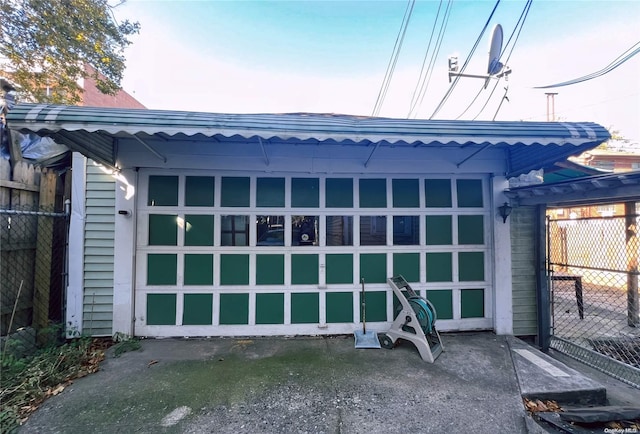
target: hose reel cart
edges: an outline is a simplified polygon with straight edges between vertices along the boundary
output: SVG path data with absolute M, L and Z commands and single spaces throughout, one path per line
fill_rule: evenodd
M 379 338 L 382 348 L 393 349 L 398 339 L 404 339 L 413 343 L 418 350 L 422 359 L 430 363 L 434 362 L 444 349 L 440 336 L 435 327 L 436 317 L 436 311 L 433 305 L 426 299 L 418 295 L 401 275 L 388 278 L 388 283 L 401 304 L 390 329 L 385 333 L 380 333 Z

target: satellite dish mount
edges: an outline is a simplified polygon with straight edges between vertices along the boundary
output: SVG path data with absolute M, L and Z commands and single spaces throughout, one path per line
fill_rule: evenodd
M 489 57 L 486 75 L 468 74 L 458 73 L 458 58 L 453 56 L 449 57 L 448 62 L 449 71 L 448 72 L 450 83 L 452 77 L 459 77 L 480 78 L 485 80 L 485 88 L 487 87 L 490 79 L 494 77 L 498 79 L 504 77 L 507 79 L 512 70 L 499 61 L 502 48 L 503 38 L 503 32 L 501 24 L 496 24 L 493 30 L 489 48 Z

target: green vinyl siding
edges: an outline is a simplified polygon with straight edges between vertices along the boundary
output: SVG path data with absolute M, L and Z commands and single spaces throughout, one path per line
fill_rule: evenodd
M 518 336 L 534 336 L 538 334 L 537 325 L 537 309 L 536 288 L 537 280 L 535 263 L 534 259 L 536 254 L 535 249 L 536 233 L 535 229 L 536 215 L 536 208 L 531 206 L 521 206 L 513 209 L 512 213 L 509 218 L 511 229 L 512 263 L 512 273 L 513 335 Z
M 90 160 L 86 162 L 86 195 L 83 260 L 84 264 L 83 293 L 83 333 L 92 336 L 113 336 L 113 302 L 114 268 L 115 208 L 115 192 L 116 184 L 113 177 L 105 173 Z

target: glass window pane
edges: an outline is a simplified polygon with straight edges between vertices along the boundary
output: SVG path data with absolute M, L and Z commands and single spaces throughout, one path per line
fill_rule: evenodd
M 194 176 L 187 176 L 185 182 L 185 206 L 214 206 L 214 177 Z
M 353 216 L 326 216 L 326 246 L 348 246 L 353 245 Z
M 482 181 L 478 179 L 459 179 L 457 181 L 457 185 L 458 207 L 483 207 Z
M 148 199 L 147 206 L 178 206 L 178 176 L 149 176 L 148 195 Z
M 419 183 L 417 179 L 392 179 L 393 207 L 406 207 L 415 208 L 419 207 Z
M 326 181 L 326 208 L 353 208 L 353 179 L 349 178 L 328 178 Z
M 393 245 L 419 245 L 420 241 L 419 232 L 419 216 L 393 216 Z
M 315 246 L 318 245 L 318 230 L 319 216 L 292 216 L 292 246 L 307 246 L 311 245 Z
M 221 215 L 221 246 L 248 246 L 249 222 L 249 217 L 242 215 Z
M 259 207 L 285 207 L 285 178 L 257 178 L 257 182 L 256 205 Z
M 250 178 L 246 177 L 222 177 L 221 194 L 221 206 L 226 207 L 248 207 L 250 204 Z
M 451 188 L 451 181 L 448 179 L 425 179 L 425 191 L 426 207 L 452 207 Z
M 360 245 L 366 246 L 367 245 L 386 245 L 386 216 L 360 216 Z
M 319 208 L 319 179 L 315 178 L 292 178 L 291 193 L 292 194 L 291 201 L 291 207 L 308 207 Z
M 383 208 L 387 206 L 386 185 L 386 179 L 360 179 L 359 184 L 360 206 L 362 208 Z
M 284 216 L 270 216 L 260 215 L 256 217 L 257 237 L 257 246 L 284 246 Z

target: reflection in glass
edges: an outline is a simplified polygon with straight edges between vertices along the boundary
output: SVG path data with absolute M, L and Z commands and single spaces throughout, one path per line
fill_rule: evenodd
M 386 235 L 387 231 L 386 226 L 386 216 L 360 216 L 360 245 L 364 246 L 371 245 L 386 245 Z
M 260 215 L 256 217 L 257 239 L 257 246 L 284 246 L 284 216 L 270 216 Z
M 393 216 L 393 245 L 419 245 L 419 216 Z
M 221 215 L 221 246 L 248 246 L 249 222 L 249 217 L 242 215 Z
M 326 216 L 326 246 L 344 246 L 353 245 L 353 216 Z
M 319 219 L 318 216 L 292 216 L 292 246 L 303 246 L 318 245 L 318 223 Z

